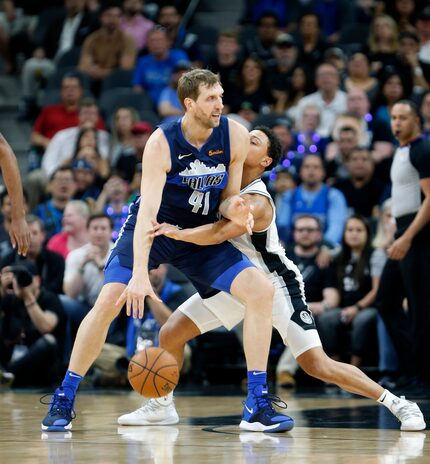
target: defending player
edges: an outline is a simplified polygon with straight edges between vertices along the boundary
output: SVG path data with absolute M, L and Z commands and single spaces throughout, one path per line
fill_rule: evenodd
M 244 348 L 248 367 L 249 389 L 248 400 L 256 411 L 264 411 L 266 421 L 280 430 L 292 429 L 294 422 L 290 417 L 276 413 L 272 407 L 266 384 L 266 370 L 271 334 L 271 316 L 274 288 L 270 281 L 243 255 L 228 242 L 206 247 L 175 241 L 162 235 L 153 240 L 152 221 L 171 222 L 187 228 L 215 222 L 218 211 L 233 222 L 251 230 L 253 222 L 249 207 L 239 195 L 243 164 L 249 148 L 249 135 L 243 127 L 221 115 L 223 90 L 217 77 L 209 71 L 196 69 L 183 75 L 178 83 L 178 95 L 185 108 L 184 118 L 161 126 L 151 136 L 144 151 L 141 196 L 130 206 L 130 212 L 106 266 L 105 273 L 105 284 L 93 308 L 83 320 L 77 334 L 68 370 L 62 385 L 52 396 L 48 412 L 42 423 L 42 429 L 49 431 L 70 430 L 76 392 L 82 378 L 101 351 L 110 324 L 126 301 L 127 315 L 143 317 L 145 296 L 158 300 L 150 284 L 148 272 L 162 263 L 171 263 L 184 272 L 203 296 L 211 296 L 215 289 L 226 291 L 245 302 L 247 309 L 244 325 Z
M 11 201 L 12 206 L 11 221 L 11 225 L 9 233 L 11 242 L 14 248 L 17 247 L 18 254 L 26 255 L 30 240 L 30 234 L 28 226 L 25 220 L 25 214 L 22 184 L 19 170 L 16 158 L 10 146 L 0 133 L 0 166 L 7 191 Z
M 242 184 L 242 194 L 254 207 L 254 234 L 249 235 L 244 228 L 224 219 L 216 223 L 192 229 L 180 229 L 168 224 L 158 224 L 155 228 L 155 236 L 161 234 L 178 240 L 207 245 L 231 239 L 233 244 L 270 277 L 276 289 L 273 310 L 273 325 L 279 332 L 285 343 L 289 345 L 300 366 L 310 375 L 324 381 L 336 384 L 345 390 L 373 399 L 386 406 L 401 421 L 401 430 L 422 430 L 426 426 L 422 413 L 416 404 L 395 396 L 367 377 L 364 373 L 354 366 L 334 361 L 326 355 L 322 348 L 312 315 L 306 304 L 303 280 L 299 270 L 285 255 L 284 249 L 280 246 L 275 221 L 275 206 L 261 179 L 262 172 L 278 162 L 281 151 L 279 143 L 270 130 L 264 127 L 258 127 L 250 133 L 251 143 L 249 153 L 244 165 Z M 246 310 L 240 302 L 224 292 L 220 292 L 214 296 L 203 299 L 196 293 L 175 311 L 160 331 L 160 346 L 174 355 L 181 366 L 183 358 L 183 349 L 186 342 L 200 334 L 224 325 L 229 330 L 243 319 Z M 175 423 L 179 420 L 171 395 L 158 399 L 151 399 L 141 408 L 118 419 L 120 425 L 163 425 Z M 240 425 L 243 429 L 269 432 L 274 431 L 262 423 L 250 411 L 253 405 L 245 403 L 244 417 Z

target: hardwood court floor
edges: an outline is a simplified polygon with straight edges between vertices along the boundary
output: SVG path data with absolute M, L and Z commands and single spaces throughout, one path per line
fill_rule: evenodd
M 132 427 L 118 426 L 116 420 L 119 415 L 140 406 L 142 400 L 134 393 L 122 392 L 116 393 L 82 392 L 77 399 L 77 417 L 73 424 L 73 432 L 64 433 L 41 433 L 40 422 L 47 408 L 39 403 L 40 394 L 8 391 L 0 394 L 0 463 L 34 464 L 38 463 L 61 464 L 117 464 L 152 463 L 159 464 L 184 463 L 249 464 L 272 463 L 365 464 L 430 463 L 430 432 L 400 432 L 396 421 L 386 409 L 369 400 L 340 396 L 282 394 L 283 399 L 288 399 L 289 413 L 296 421 L 296 426 L 290 433 L 272 434 L 240 432 L 238 427 L 242 406 L 240 396 L 178 396 L 176 402 L 181 421 L 177 426 L 153 427 Z M 419 401 L 430 426 L 430 399 L 423 399 Z

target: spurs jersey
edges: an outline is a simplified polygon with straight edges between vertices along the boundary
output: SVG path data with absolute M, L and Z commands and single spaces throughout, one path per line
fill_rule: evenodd
M 280 243 L 276 225 L 276 210 L 272 199 L 261 179 L 257 179 L 241 190 L 241 194 L 257 194 L 268 198 L 273 210 L 273 215 L 272 220 L 267 229 L 259 232 L 255 232 L 251 235 L 246 233 L 241 236 L 230 241 L 239 250 L 258 268 L 262 269 L 266 274 L 271 275 L 272 280 L 276 288 L 282 288 L 286 294 L 290 295 L 295 310 L 303 310 L 306 306 L 303 279 L 299 270 L 295 264 L 286 257 L 284 249 Z
M 275 288 L 273 303 L 272 318 L 273 327 L 277 329 L 285 343 L 291 348 L 293 354 L 296 358 L 311 348 L 322 346 L 316 329 L 313 316 L 306 303 L 304 291 L 304 283 L 300 271 L 294 263 L 285 256 L 285 251 L 280 244 L 275 223 L 275 208 L 272 200 L 262 180 L 258 178 L 242 190 L 241 194 L 257 194 L 269 198 L 273 211 L 273 217 L 268 228 L 259 232 L 254 232 L 252 236 L 245 234 L 229 241 L 258 268 L 271 278 Z M 177 308 L 195 323 L 202 334 L 222 326 L 230 330 L 244 319 L 246 310 L 244 305 L 238 300 L 224 292 L 219 292 L 213 296 L 201 298 L 197 293 Z

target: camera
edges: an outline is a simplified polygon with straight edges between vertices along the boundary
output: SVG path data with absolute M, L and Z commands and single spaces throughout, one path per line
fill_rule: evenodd
M 10 267 L 10 271 L 13 273 L 17 283 L 19 287 L 24 288 L 25 288 L 31 285 L 33 281 L 33 277 L 32 275 L 25 266 L 15 265 Z

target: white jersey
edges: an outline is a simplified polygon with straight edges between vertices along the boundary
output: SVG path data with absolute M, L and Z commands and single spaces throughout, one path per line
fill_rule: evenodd
M 321 342 L 317 333 L 312 315 L 306 303 L 304 291 L 304 283 L 300 272 L 296 265 L 285 256 L 285 250 L 280 244 L 275 223 L 275 206 L 262 180 L 258 178 L 242 190 L 240 194 L 258 194 L 268 198 L 273 210 L 273 216 L 270 224 L 265 230 L 254 232 L 252 236 L 245 234 L 229 241 L 250 259 L 255 266 L 269 276 L 275 287 L 272 315 L 273 326 L 277 329 L 285 343 L 289 345 L 294 356 L 298 356 L 312 348 L 321 346 Z M 244 319 L 246 310 L 242 302 L 225 292 L 218 292 L 214 296 L 202 299 L 198 292 L 177 308 L 196 324 L 202 334 L 221 326 L 231 329 Z
M 269 199 L 273 212 L 272 220 L 266 229 L 251 235 L 245 234 L 229 241 L 250 259 L 255 266 L 265 272 L 274 284 L 275 292 L 273 299 L 272 321 L 273 325 L 280 334 L 284 343 L 289 345 L 294 356 L 298 356 L 312 348 L 321 346 L 321 341 L 315 328 L 315 322 L 305 300 L 305 290 L 302 276 L 297 266 L 285 256 L 285 250 L 280 244 L 275 222 L 275 206 L 264 184 L 261 179 L 256 179 L 242 190 L 240 194 L 251 194 L 262 195 Z M 223 326 L 230 330 L 245 318 L 245 306 L 241 302 L 226 292 L 219 292 L 213 296 L 204 299 L 197 293 L 177 308 L 195 323 L 202 334 L 218 327 Z
M 263 270 L 266 274 L 270 275 L 275 287 L 285 287 L 286 283 L 286 274 L 290 271 L 289 278 L 293 277 L 291 271 L 295 273 L 295 278 L 299 280 L 300 286 L 304 296 L 304 286 L 302 277 L 298 268 L 291 260 L 286 257 L 284 249 L 280 242 L 276 225 L 276 209 L 273 201 L 264 183 L 261 179 L 257 179 L 241 190 L 241 194 L 257 194 L 267 197 L 272 207 L 273 213 L 272 221 L 266 229 L 258 232 L 254 231 L 252 235 L 246 233 L 230 241 L 233 245 L 249 258 L 252 263 L 258 268 Z

